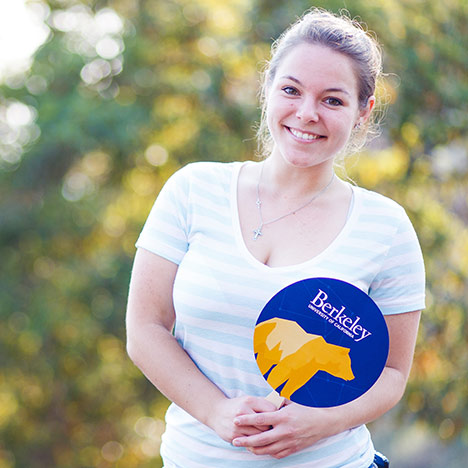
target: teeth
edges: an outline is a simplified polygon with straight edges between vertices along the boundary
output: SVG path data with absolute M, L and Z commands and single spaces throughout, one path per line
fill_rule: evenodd
M 320 136 L 307 133 L 303 133 L 297 130 L 290 128 L 289 129 L 292 134 L 298 138 L 300 138 L 306 140 L 314 140 L 320 138 Z

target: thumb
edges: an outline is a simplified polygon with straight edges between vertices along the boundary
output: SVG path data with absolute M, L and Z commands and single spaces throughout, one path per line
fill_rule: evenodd
M 258 397 L 257 396 L 253 402 L 252 407 L 252 408 L 255 412 L 259 413 L 260 412 L 272 412 L 277 410 L 278 408 L 275 404 L 267 399 Z

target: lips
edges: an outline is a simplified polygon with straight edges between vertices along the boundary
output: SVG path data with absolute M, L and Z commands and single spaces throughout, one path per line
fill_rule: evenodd
M 312 141 L 320 139 L 325 138 L 324 136 L 313 133 L 303 131 L 289 127 L 285 126 L 286 129 L 297 139 L 304 141 Z

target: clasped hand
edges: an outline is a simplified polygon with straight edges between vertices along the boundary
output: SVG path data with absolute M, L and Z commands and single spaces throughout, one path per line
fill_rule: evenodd
M 221 407 L 216 408 L 215 423 L 211 426 L 222 438 L 237 447 L 244 447 L 257 455 L 268 455 L 278 459 L 288 456 L 310 446 L 325 437 L 332 435 L 332 424 L 330 420 L 330 413 L 320 408 L 310 408 L 287 401 L 285 405 L 278 409 L 270 402 L 262 398 L 248 396 L 223 400 Z

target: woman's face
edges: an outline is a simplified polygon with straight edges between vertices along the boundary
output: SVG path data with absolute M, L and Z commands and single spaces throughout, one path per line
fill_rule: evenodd
M 355 125 L 368 119 L 375 98 L 370 98 L 366 108 L 360 109 L 358 99 L 358 83 L 352 60 L 346 56 L 327 47 L 320 45 L 303 43 L 297 45 L 287 53 L 278 66 L 275 76 L 267 91 L 267 123 L 274 142 L 273 157 L 280 157 L 290 165 L 301 167 L 310 167 L 325 163 L 332 164 L 335 156 L 346 144 Z

